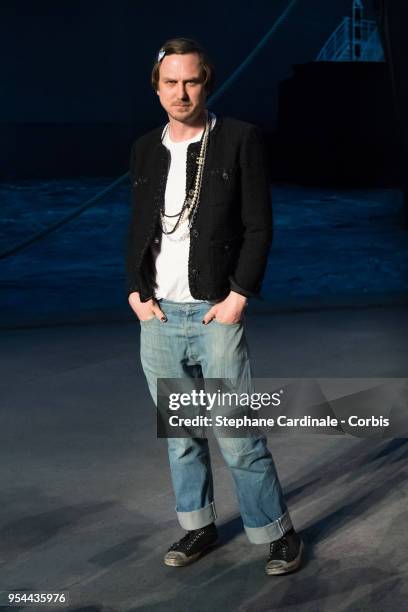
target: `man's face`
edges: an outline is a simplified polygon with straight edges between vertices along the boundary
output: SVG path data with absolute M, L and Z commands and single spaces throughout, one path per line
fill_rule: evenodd
M 198 54 L 194 53 L 186 54 L 174 54 L 164 57 L 160 66 L 158 87 L 157 91 L 162 105 L 170 117 L 183 123 L 192 123 L 195 119 L 201 115 L 205 107 L 206 93 L 204 84 L 204 80 Z

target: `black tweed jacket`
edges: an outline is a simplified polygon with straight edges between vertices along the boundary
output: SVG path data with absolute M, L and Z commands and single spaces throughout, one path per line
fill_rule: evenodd
M 190 232 L 190 244 L 188 272 L 190 292 L 195 299 L 214 301 L 224 299 L 231 289 L 249 297 L 259 294 L 272 238 L 272 214 L 267 159 L 259 130 L 251 124 L 229 118 L 217 116 L 216 124 L 210 134 L 198 213 Z M 132 216 L 129 230 L 126 266 L 128 287 L 128 293 L 139 291 L 141 300 L 146 301 L 155 294 L 155 274 L 151 246 L 154 241 L 160 243 L 159 211 L 163 204 L 170 158 L 170 153 L 161 141 L 162 126 L 143 136 L 134 142 L 131 152 L 130 169 L 132 184 Z M 187 158 L 187 173 L 186 190 L 191 188 L 200 142 L 189 144 Z

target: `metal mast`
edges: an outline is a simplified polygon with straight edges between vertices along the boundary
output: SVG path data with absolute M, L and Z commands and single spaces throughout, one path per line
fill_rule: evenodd
M 362 19 L 363 11 L 363 6 L 361 0 L 354 0 L 352 10 L 352 27 L 351 46 L 352 44 L 351 53 L 351 57 L 352 61 L 360 61 L 362 54 L 362 35 L 363 17 Z

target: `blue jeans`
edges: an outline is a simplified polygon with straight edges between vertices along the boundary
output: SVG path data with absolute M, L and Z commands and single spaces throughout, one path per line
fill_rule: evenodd
M 180 378 L 201 376 L 207 378 L 239 379 L 245 383 L 247 392 L 251 393 L 251 375 L 247 344 L 242 323 L 234 324 L 223 324 L 214 320 L 205 326 L 201 321 L 211 306 L 209 302 L 197 303 L 179 303 L 161 300 L 160 304 L 168 320 L 164 323 L 155 318 L 141 322 L 141 362 L 153 400 L 157 403 L 157 378 Z M 292 527 L 272 456 L 266 445 L 266 439 L 263 435 L 240 438 L 216 437 L 224 459 L 232 473 L 245 530 L 249 540 L 256 544 L 267 543 L 278 539 Z M 170 466 L 176 501 L 176 511 L 180 526 L 187 530 L 197 529 L 214 522 L 216 515 L 213 493 L 213 481 L 208 442 L 207 438 L 168 438 L 168 447 Z

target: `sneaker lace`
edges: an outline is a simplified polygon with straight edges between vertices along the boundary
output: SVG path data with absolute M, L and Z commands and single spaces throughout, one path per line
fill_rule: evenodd
M 269 558 L 270 560 L 276 557 L 286 559 L 289 548 L 289 545 L 286 537 L 284 536 L 277 540 L 270 543 L 270 553 Z
M 169 550 L 181 550 L 185 552 L 189 551 L 196 541 L 203 535 L 205 531 L 203 529 L 196 532 L 194 531 L 189 531 L 178 541 L 173 544 Z

